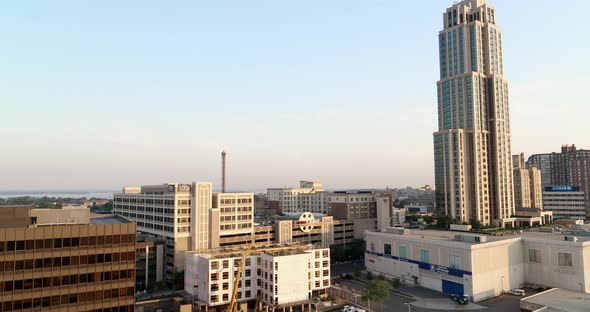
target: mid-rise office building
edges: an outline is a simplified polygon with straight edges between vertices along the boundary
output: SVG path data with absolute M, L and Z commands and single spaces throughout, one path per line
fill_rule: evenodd
M 515 205 L 515 209 L 528 208 L 534 208 L 543 209 L 543 204 L 542 200 L 543 196 L 542 191 L 541 172 L 538 168 L 525 165 L 524 154 L 513 155 L 513 171 L 514 183 Z
M 190 184 L 167 183 L 169 184 L 135 187 L 125 187 L 122 193 L 114 193 L 114 213 L 128 218 L 137 223 L 138 232 L 156 235 L 166 240 L 166 273 L 169 277 L 173 272 L 185 270 L 184 257 L 185 251 L 214 248 L 219 246 L 220 236 L 236 236 L 251 235 L 253 228 L 253 193 L 213 193 L 211 182 L 195 182 Z
M 31 207 L 13 207 L 0 207 L 0 283 L 2 290 L 0 297 L 0 308 L 4 311 L 134 311 L 135 277 L 135 258 L 136 225 L 124 218 L 111 215 L 100 215 L 91 217 L 88 208 L 56 209 L 35 209 Z
M 383 231 L 365 231 L 366 250 L 365 263 L 368 270 L 390 277 L 400 278 L 408 283 L 418 285 L 451 294 L 467 294 L 476 302 L 500 295 L 512 289 L 525 287 L 557 287 L 575 291 L 590 292 L 590 271 L 586 270 L 590 262 L 590 236 L 573 236 L 557 233 L 540 231 L 500 236 L 479 235 L 462 232 L 427 230 L 411 230 L 400 228 L 390 228 Z
M 138 235 L 136 246 L 136 291 L 143 291 L 155 287 L 156 285 L 165 281 L 164 276 L 164 270 L 165 240 L 151 235 Z
M 434 134 L 435 185 L 437 201 L 437 210 L 461 222 L 479 221 L 484 225 L 495 224 L 499 226 L 509 226 L 514 222 L 510 218 L 514 211 L 513 181 L 511 163 L 511 142 L 508 83 L 503 77 L 504 71 L 502 55 L 502 35 L 496 23 L 496 10 L 484 0 L 466 0 L 454 4 L 443 13 L 443 30 L 439 32 L 440 79 L 437 83 L 438 105 L 438 130 Z
M 590 150 L 578 150 L 575 145 L 562 145 L 560 153 L 555 153 L 535 154 L 530 156 L 527 161 L 527 165 L 539 168 L 541 172 L 541 178 L 543 187 L 568 185 L 580 187 L 580 191 L 584 192 L 585 196 L 585 218 L 590 218 Z
M 552 212 L 555 219 L 586 219 L 586 213 L 585 209 L 586 205 L 585 200 L 586 196 L 579 186 L 546 186 L 543 193 L 544 210 Z
M 255 248 L 245 260 L 242 273 L 237 292 L 237 302 L 243 305 L 249 304 L 252 308 L 257 298 L 266 306 L 278 307 L 286 305 L 308 301 L 316 295 L 330 287 L 330 259 L 329 248 L 315 248 L 310 245 L 287 245 L 271 247 Z M 234 290 L 236 273 L 240 266 L 243 253 L 247 247 L 243 247 L 229 250 L 211 250 L 200 253 L 191 253 L 187 255 L 185 277 L 185 290 L 192 294 L 199 305 L 207 305 L 211 307 L 223 306 L 229 304 Z

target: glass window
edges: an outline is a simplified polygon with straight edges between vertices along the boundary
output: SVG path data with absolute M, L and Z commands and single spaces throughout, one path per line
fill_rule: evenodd
M 563 266 L 573 267 L 572 261 L 572 257 L 571 253 L 564 253 L 558 252 L 558 265 Z
M 540 250 L 533 249 L 529 249 L 528 252 L 529 262 L 534 262 L 541 263 L 541 254 Z
M 404 259 L 408 258 L 408 251 L 406 246 L 399 246 L 399 256 L 400 258 L 404 258 Z
M 424 263 L 430 263 L 429 255 L 429 251 L 427 250 L 420 250 L 420 261 Z
M 461 267 L 461 260 L 459 256 L 455 255 L 449 255 L 449 265 L 451 268 L 460 269 Z
M 389 255 L 391 255 L 391 244 L 384 244 L 384 254 Z

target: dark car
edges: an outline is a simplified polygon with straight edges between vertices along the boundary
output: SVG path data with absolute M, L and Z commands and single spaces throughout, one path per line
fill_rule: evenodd
M 469 303 L 469 296 L 466 295 L 452 294 L 451 297 L 452 300 L 460 304 L 464 305 Z

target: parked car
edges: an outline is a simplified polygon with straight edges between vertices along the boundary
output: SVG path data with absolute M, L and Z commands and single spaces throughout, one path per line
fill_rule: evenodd
M 451 297 L 452 300 L 460 304 L 464 305 L 469 303 L 469 296 L 466 295 L 452 294 Z
M 510 294 L 518 296 L 525 296 L 525 291 L 522 289 L 514 289 L 510 291 Z

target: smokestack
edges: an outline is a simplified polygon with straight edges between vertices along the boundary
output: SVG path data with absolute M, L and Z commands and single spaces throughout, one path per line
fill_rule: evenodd
M 226 189 L 226 153 L 224 149 L 221 154 L 222 158 L 222 163 L 221 182 L 221 192 L 224 193 L 225 193 Z

